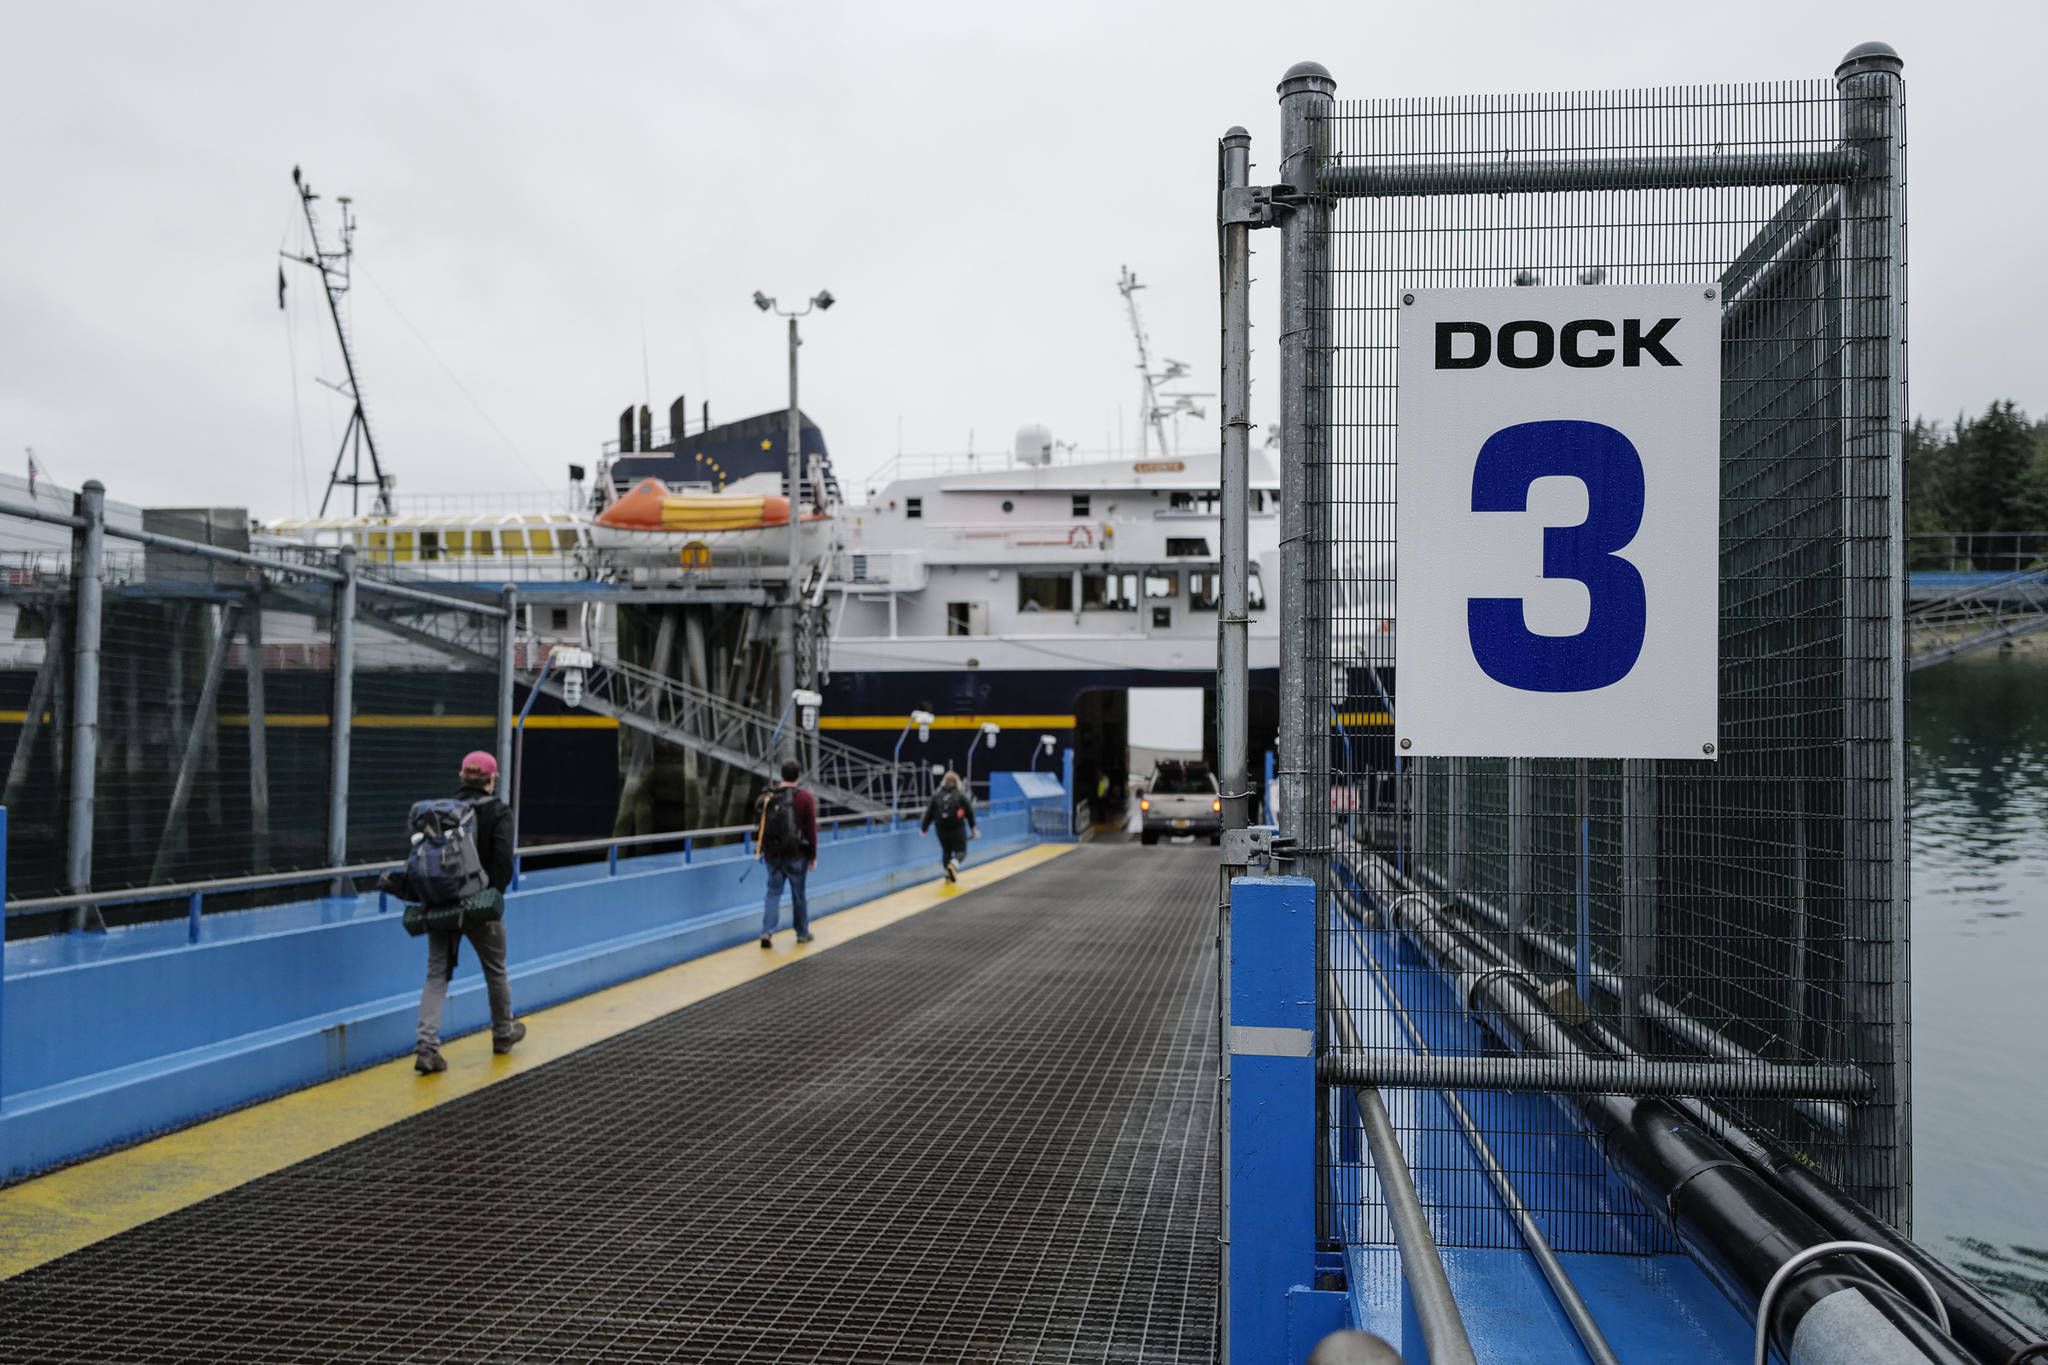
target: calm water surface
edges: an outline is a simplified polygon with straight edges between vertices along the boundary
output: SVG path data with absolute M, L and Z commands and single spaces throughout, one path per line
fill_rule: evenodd
M 2048 692 L 2048 690 L 2048 656 L 1969 658 L 1912 676 L 1909 773 L 1913 817 L 1915 1236 L 2032 1323 L 2048 1327 Z

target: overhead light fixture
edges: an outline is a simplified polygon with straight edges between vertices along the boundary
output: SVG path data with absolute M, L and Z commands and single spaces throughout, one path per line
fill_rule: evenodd
M 820 310 L 829 310 L 836 301 L 833 295 L 827 290 L 822 290 L 814 297 L 813 302 Z
M 753 301 L 759 310 L 768 311 L 773 305 L 773 300 L 757 289 L 753 294 Z

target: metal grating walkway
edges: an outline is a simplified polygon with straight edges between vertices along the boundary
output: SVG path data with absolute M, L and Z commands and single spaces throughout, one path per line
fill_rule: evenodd
M 0 1358 L 9 1361 L 1206 1361 L 1212 1358 L 1216 1264 L 1213 1171 L 1213 855 L 1205 848 L 1087 847 L 563 1059 L 0 1284 Z

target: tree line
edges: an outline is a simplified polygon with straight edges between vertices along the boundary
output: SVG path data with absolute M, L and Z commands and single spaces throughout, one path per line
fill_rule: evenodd
M 2048 555 L 2048 507 L 2048 419 L 2034 421 L 2011 400 L 1993 401 L 1979 417 L 1961 416 L 1949 424 L 1917 418 L 1907 435 L 1907 530 L 1922 539 L 1915 546 L 1915 560 L 1986 558 L 1985 569 L 2016 554 Z M 1999 540 L 1944 544 L 1924 537 L 1965 532 L 1998 534 Z

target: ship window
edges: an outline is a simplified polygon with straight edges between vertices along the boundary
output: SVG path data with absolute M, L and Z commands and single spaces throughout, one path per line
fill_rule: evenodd
M 907 519 L 922 519 L 922 497 L 905 497 L 905 514 Z
M 988 634 L 987 607 L 986 602 L 948 602 L 947 607 L 947 636 L 972 636 Z
M 1170 538 L 1166 542 L 1166 553 L 1168 557 L 1184 557 L 1207 558 L 1210 553 L 1206 538 Z
M 1001 510 L 1006 514 L 1014 511 L 1014 502 L 1006 498 L 1001 505 Z
M 1259 569 L 1257 563 L 1251 563 L 1249 567 L 1247 590 L 1248 609 L 1252 611 L 1259 611 L 1265 609 L 1266 601 Z
M 1256 513 L 1264 512 L 1266 503 L 1266 494 L 1264 490 L 1254 489 L 1249 491 L 1249 511 Z
M 1191 610 L 1216 610 L 1220 601 L 1220 572 L 1208 570 L 1191 570 L 1188 575 L 1188 588 Z
M 433 561 L 441 559 L 440 532 L 432 530 L 422 530 L 419 534 L 419 558 L 424 561 Z
M 477 530 L 469 533 L 472 554 L 489 556 L 495 553 L 493 546 L 493 533 L 487 530 Z
M 1170 628 L 1172 608 L 1163 606 L 1155 606 L 1152 610 L 1152 627 L 1161 629 Z
M 1144 576 L 1144 596 L 1148 599 L 1161 599 L 1173 597 L 1177 591 L 1177 574 L 1173 572 L 1151 572 Z
M 1091 515 L 1090 505 L 1091 501 L 1091 495 L 1084 493 L 1072 494 L 1072 515 L 1076 517 L 1087 517 Z
M 1220 496 L 1219 490 L 1179 491 L 1171 492 L 1168 509 L 1193 515 L 1216 515 Z
M 1084 574 L 1082 581 L 1082 610 L 1087 611 L 1135 611 L 1138 607 L 1139 574 L 1131 573 Z
M 1018 611 L 1023 612 L 1050 611 L 1071 611 L 1073 607 L 1073 582 L 1071 573 L 1054 574 L 1018 574 Z
M 569 627 L 569 610 L 565 607 L 556 607 L 551 609 L 550 628 L 555 631 L 566 631 Z
M 527 534 L 530 551 L 534 554 L 548 554 L 553 552 L 552 534 L 546 529 L 529 529 Z
M 503 555 L 523 555 L 527 552 L 521 531 L 505 530 L 498 532 Z

